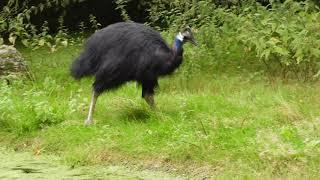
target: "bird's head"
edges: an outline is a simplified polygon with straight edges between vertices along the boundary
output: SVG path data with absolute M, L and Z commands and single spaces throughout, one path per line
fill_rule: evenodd
M 197 44 L 198 44 L 193 35 L 193 33 L 190 27 L 188 25 L 181 33 L 181 34 L 183 37 L 183 42 L 188 42 L 192 43 L 192 44 L 197 46 Z

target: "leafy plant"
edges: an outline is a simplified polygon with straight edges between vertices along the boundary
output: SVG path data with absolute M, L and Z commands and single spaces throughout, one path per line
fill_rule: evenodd
M 115 0 L 116 6 L 116 10 L 119 10 L 121 14 L 121 16 L 124 21 L 128 21 L 130 20 L 130 16 L 129 16 L 127 11 L 126 8 L 127 5 L 130 0 Z
M 101 24 L 99 23 L 94 15 L 90 14 L 89 16 L 89 20 L 91 24 L 91 28 L 92 26 L 94 30 L 97 30 L 101 28 Z
M 251 5 L 246 5 L 239 9 L 218 8 L 212 9 L 207 5 L 199 6 L 200 14 L 198 17 L 206 17 L 203 19 L 189 20 L 189 24 L 197 30 L 196 36 L 200 43 L 205 46 L 206 52 L 198 51 L 195 53 L 195 57 L 202 57 L 203 53 L 209 55 L 201 59 L 207 59 L 209 60 L 196 62 L 203 68 L 197 68 L 202 70 L 209 71 L 214 66 L 220 66 L 220 70 L 232 66 L 250 68 L 251 64 L 255 64 L 253 71 L 259 74 L 262 70 L 271 77 L 279 77 L 283 79 L 293 78 L 305 81 L 318 79 L 320 72 L 320 42 L 319 40 L 320 28 L 317 21 L 320 17 L 320 13 L 317 7 L 313 3 L 307 2 L 297 2 L 289 0 L 282 3 L 274 3 L 267 7 L 259 4 Z M 187 24 L 188 16 L 188 12 L 193 10 L 188 10 L 186 14 L 176 17 L 177 24 Z M 176 27 L 171 27 L 172 32 L 177 32 Z
M 273 9 L 268 9 L 265 7 L 259 6 L 257 12 L 253 11 L 249 11 L 245 14 L 236 18 L 237 21 L 241 23 L 238 27 L 238 40 L 243 43 L 245 47 L 253 51 L 259 59 L 265 65 L 268 72 L 273 75 L 280 75 L 285 78 L 288 76 L 294 76 L 300 79 L 308 80 L 312 79 L 319 69 L 320 47 L 319 35 L 320 29 L 316 22 L 320 17 L 319 11 L 315 10 L 312 5 L 304 2 L 294 2 L 289 0 L 282 4 L 275 4 Z
M 36 15 L 42 12 L 47 9 L 55 7 L 65 8 L 67 6 L 73 3 L 81 2 L 84 0 L 77 0 L 73 1 L 67 0 L 47 0 L 40 2 L 34 3 L 27 1 L 22 2 L 13 0 L 8 0 L 7 4 L 3 8 L 0 12 L 0 43 L 9 42 L 14 46 L 18 40 L 25 46 L 35 49 L 42 47 L 48 47 L 51 51 L 55 51 L 59 46 L 67 46 L 72 38 L 68 34 L 68 30 L 64 23 L 64 17 L 61 15 L 58 20 L 59 25 L 57 29 L 57 33 L 54 34 L 50 31 L 48 21 L 44 21 L 43 25 L 39 28 L 32 24 L 30 20 L 32 16 Z M 90 21 L 93 28 L 97 29 L 101 26 L 93 15 L 90 15 Z

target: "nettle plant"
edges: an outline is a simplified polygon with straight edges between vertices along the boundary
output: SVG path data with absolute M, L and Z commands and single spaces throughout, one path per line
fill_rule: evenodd
M 84 0 L 45 0 L 35 5 L 29 5 L 28 1 L 21 2 L 17 0 L 8 0 L 7 4 L 3 8 L 0 12 L 0 44 L 3 44 L 4 42 L 8 42 L 14 45 L 19 41 L 25 46 L 30 48 L 35 49 L 42 47 L 47 47 L 52 51 L 56 51 L 58 47 L 63 47 L 68 45 L 74 43 L 74 39 L 68 35 L 68 30 L 64 24 L 64 18 L 62 14 L 59 18 L 58 21 L 57 33 L 54 34 L 50 33 L 49 25 L 47 21 L 44 21 L 43 25 L 39 28 L 32 24 L 30 20 L 32 17 L 42 12 L 47 9 L 55 7 L 59 8 L 63 8 L 67 6 L 72 3 L 76 3 Z M 100 24 L 96 20 L 96 18 L 92 15 L 90 15 L 89 20 L 92 28 L 100 28 Z M 84 30 L 83 23 L 78 25 Z
M 281 76 L 284 78 L 291 77 L 295 77 L 301 80 L 311 80 L 317 78 L 320 73 L 319 69 L 320 57 L 320 26 L 318 22 L 320 15 L 319 10 L 313 5 L 309 3 L 288 1 L 282 4 L 273 4 L 271 10 L 267 7 L 257 6 L 258 10 L 254 10 L 247 8 L 243 15 L 236 18 L 237 22 L 241 22 L 238 28 L 238 40 L 243 43 L 246 48 L 246 51 L 252 51 L 266 67 L 266 71 L 272 75 Z

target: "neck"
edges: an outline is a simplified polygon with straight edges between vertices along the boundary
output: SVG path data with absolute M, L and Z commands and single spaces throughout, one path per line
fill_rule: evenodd
M 175 38 L 173 46 L 173 50 L 177 52 L 181 52 L 181 51 L 183 47 L 183 40 L 184 38 L 182 34 L 180 33 L 178 33 Z

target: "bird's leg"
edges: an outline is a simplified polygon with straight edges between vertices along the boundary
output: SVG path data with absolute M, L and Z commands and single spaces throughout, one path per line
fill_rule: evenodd
M 145 100 L 151 108 L 155 109 L 156 107 L 154 99 L 154 95 L 149 93 L 146 93 L 143 98 L 145 99 Z
M 157 80 L 146 80 L 142 81 L 142 96 L 148 104 L 152 109 L 156 109 L 156 107 L 154 99 L 154 89 L 157 85 L 158 84 Z
M 85 125 L 89 125 L 93 124 L 93 114 L 95 107 L 97 99 L 99 95 L 99 94 L 93 90 L 92 97 L 89 110 L 88 116 L 84 123 Z

